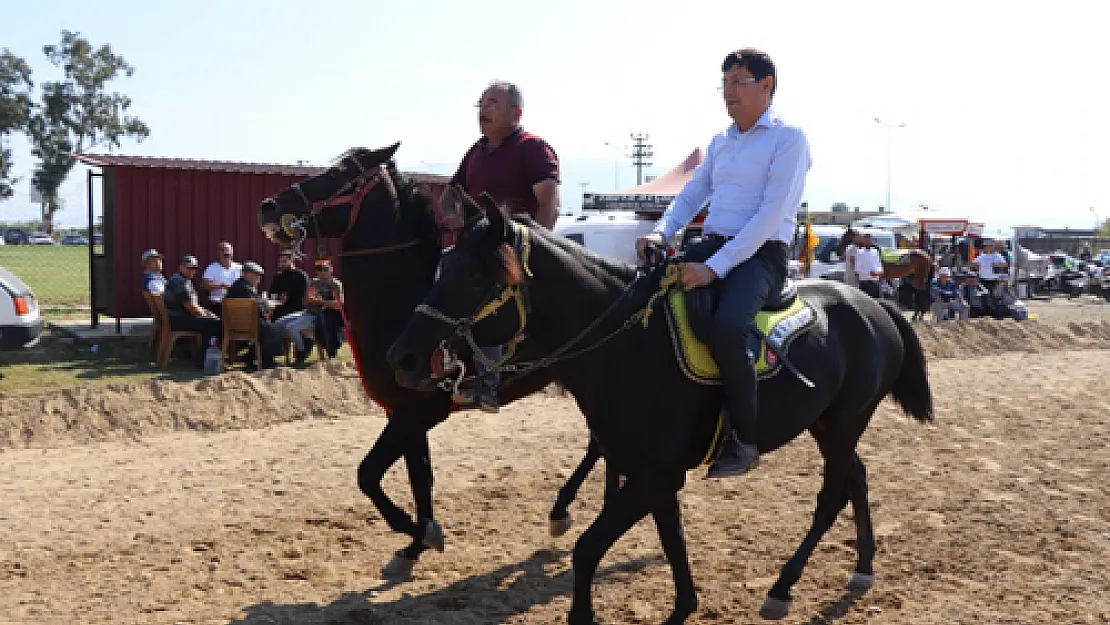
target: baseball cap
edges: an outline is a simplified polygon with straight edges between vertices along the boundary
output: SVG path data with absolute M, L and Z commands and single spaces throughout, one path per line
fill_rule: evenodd
M 142 253 L 141 264 L 145 264 L 145 262 L 151 258 L 163 258 L 164 256 L 159 252 L 155 249 L 149 249 Z
M 265 273 L 261 266 L 254 262 L 247 260 L 242 265 L 242 270 L 244 273 L 247 272 L 253 273 L 261 275 Z
M 192 268 L 199 267 L 199 263 L 196 257 L 191 255 L 184 255 L 181 260 L 181 266 Z
M 939 270 L 939 275 L 949 276 L 953 275 L 952 274 L 951 268 L 947 267 L 941 267 Z

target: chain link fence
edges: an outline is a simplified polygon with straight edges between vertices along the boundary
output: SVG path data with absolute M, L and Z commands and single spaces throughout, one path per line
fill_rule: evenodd
M 18 277 L 32 289 L 46 317 L 88 310 L 91 301 L 89 272 L 90 262 L 90 241 L 86 230 L 60 230 L 51 235 L 44 235 L 32 229 L 0 225 L 0 235 L 5 241 L 0 247 L 0 265 Z

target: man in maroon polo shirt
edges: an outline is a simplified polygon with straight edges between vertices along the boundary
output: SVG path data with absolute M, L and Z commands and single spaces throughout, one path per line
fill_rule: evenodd
M 440 202 L 440 226 L 445 232 L 445 245 L 452 244 L 457 230 L 462 224 L 458 192 L 460 188 L 475 199 L 484 191 L 514 214 L 528 215 L 546 229 L 553 230 L 559 211 L 559 159 L 547 141 L 521 128 L 522 98 L 519 88 L 513 83 L 498 81 L 488 86 L 477 103 L 479 127 L 483 135 L 465 154 Z M 499 378 L 495 373 L 457 400 L 466 403 L 476 403 L 483 411 L 496 412 L 500 409 L 497 394 Z M 487 358 L 495 361 L 501 358 L 502 348 L 494 347 L 482 350 Z M 484 373 L 486 369 L 477 363 L 478 373 Z

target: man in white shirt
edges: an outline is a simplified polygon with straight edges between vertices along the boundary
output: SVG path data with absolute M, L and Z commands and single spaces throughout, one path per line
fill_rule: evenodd
M 979 280 L 986 289 L 988 294 L 987 303 L 987 308 L 992 311 L 996 303 L 996 299 L 1000 293 L 1000 281 L 1006 279 L 1009 266 L 1004 256 L 997 251 L 994 241 L 984 241 L 984 252 L 974 259 L 973 263 L 978 266 Z
M 221 314 L 222 301 L 227 292 L 228 287 L 242 276 L 242 265 L 233 260 L 234 252 L 232 245 L 226 241 L 221 241 L 217 246 L 217 260 L 209 264 L 203 272 L 200 288 L 208 294 L 208 308 L 217 315 Z
M 657 224 L 653 232 L 637 241 L 637 250 L 642 259 L 648 244 L 669 241 L 693 219 L 708 199 L 710 208 L 702 230 L 718 249 L 704 262 L 686 262 L 680 280 L 686 291 L 721 280 L 719 304 L 713 318 L 711 348 L 721 370 L 724 409 L 735 435 L 726 438 L 721 455 L 709 470 L 709 477 L 740 476 L 759 465 L 759 452 L 754 442 L 757 411 L 757 379 L 747 346 L 751 323 L 769 295 L 781 290 L 788 271 L 788 243 L 792 240 L 806 176 L 811 163 L 808 142 L 802 129 L 785 123 L 770 106 L 777 84 L 777 72 L 769 55 L 751 48 L 728 53 L 722 63 L 722 92 L 726 110 L 734 123 L 711 140 L 705 159 Z
M 853 286 L 859 286 L 859 277 L 856 266 L 856 256 L 858 249 L 857 239 L 859 238 L 858 233 L 854 233 L 849 243 L 845 249 L 845 262 L 844 283 Z
M 872 235 L 864 234 L 861 238 L 861 243 L 856 252 L 855 261 L 856 270 L 858 275 L 859 288 L 872 297 L 877 299 L 881 297 L 881 288 L 880 283 L 883 273 L 883 268 L 880 249 L 876 246 Z

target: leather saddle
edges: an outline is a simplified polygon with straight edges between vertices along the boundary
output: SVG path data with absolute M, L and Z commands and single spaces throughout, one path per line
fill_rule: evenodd
M 711 322 L 719 302 L 720 284 L 715 282 L 707 286 L 696 288 L 686 292 L 686 306 L 689 323 L 695 336 L 704 343 L 711 344 Z M 692 240 L 682 251 L 679 261 L 690 262 L 706 262 L 724 243 L 722 239 L 701 238 Z M 797 288 L 793 280 L 787 278 L 781 290 L 768 296 L 761 310 L 766 311 L 778 311 L 786 309 L 793 304 L 797 297 Z

